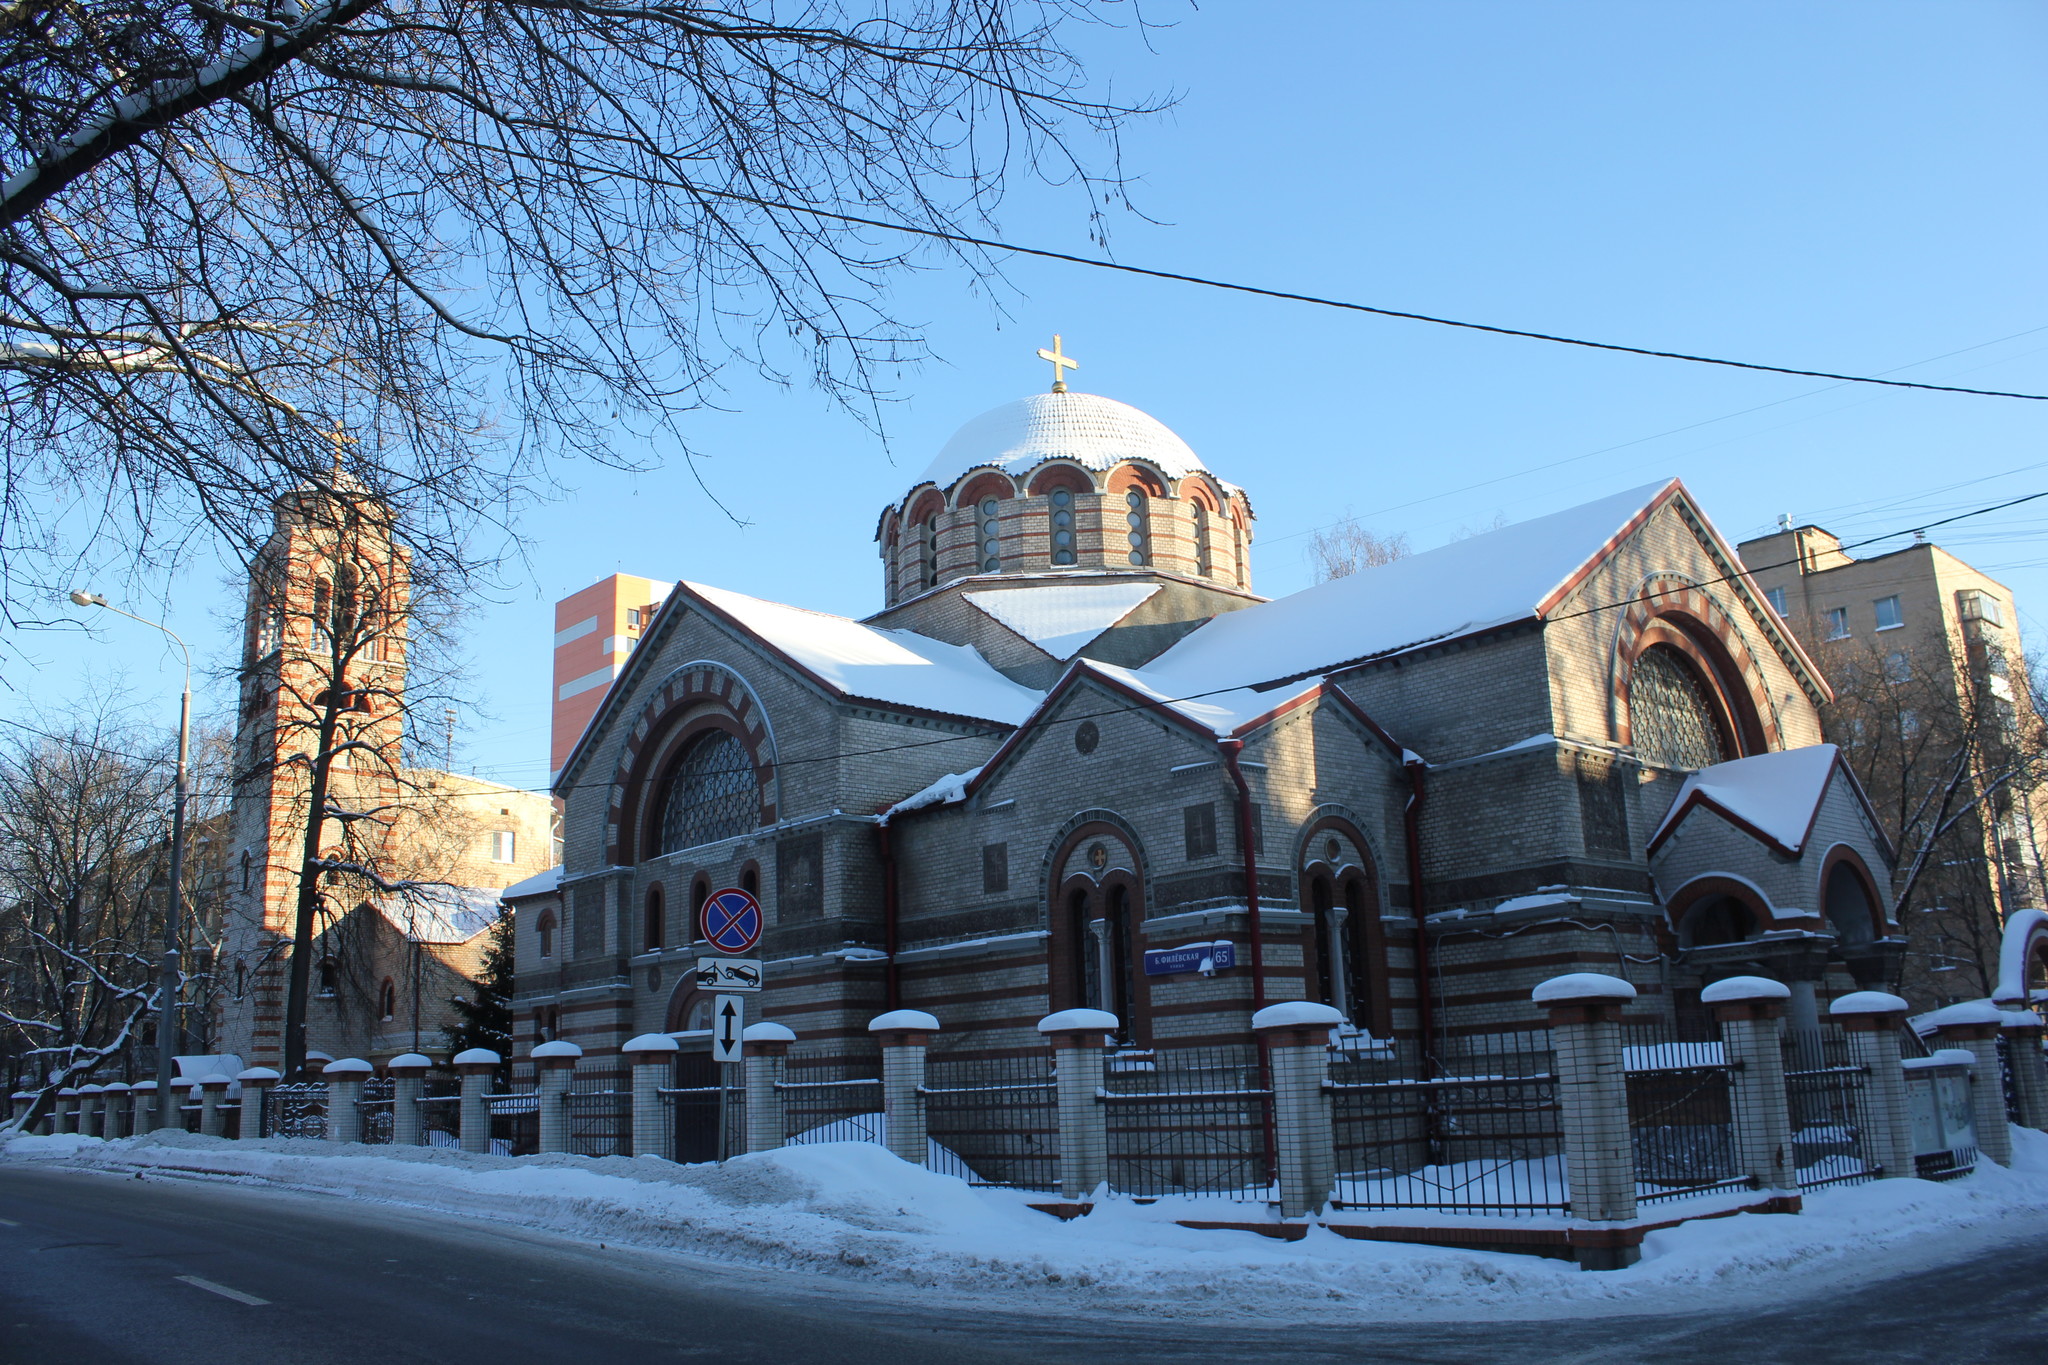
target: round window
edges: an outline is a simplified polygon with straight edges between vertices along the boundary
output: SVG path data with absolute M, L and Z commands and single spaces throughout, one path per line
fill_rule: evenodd
M 1055 545 L 1063 548 L 1072 545 L 1072 535 L 1070 531 L 1064 530 L 1055 531 L 1054 538 Z
M 1061 566 L 1071 565 L 1075 562 L 1073 554 L 1070 550 L 1060 550 L 1053 555 L 1052 560 L 1053 564 Z
M 1070 490 L 1063 488 L 1057 488 L 1049 495 L 1054 506 L 1058 508 L 1065 508 L 1071 505 L 1073 496 Z
M 985 518 L 992 518 L 996 516 L 998 509 L 998 500 L 992 497 L 983 500 L 980 505 L 980 511 Z
M 1132 489 L 1126 493 L 1127 504 L 1134 510 L 1142 508 L 1144 501 L 1144 496 L 1138 489 Z
M 1000 566 L 999 560 L 994 557 L 984 559 L 983 568 L 985 572 L 993 572 L 998 570 Z
M 1100 735 L 1097 725 L 1092 721 L 1083 721 L 1077 728 L 1075 734 L 1076 749 L 1083 754 L 1092 753 L 1099 744 Z
M 1133 550 L 1129 556 L 1129 562 L 1134 565 L 1143 566 L 1146 562 L 1146 557 L 1141 551 Z
M 1141 532 L 1133 530 L 1129 535 L 1129 542 L 1134 549 L 1142 549 L 1144 542 L 1144 536 Z
M 997 556 L 999 548 L 997 542 L 992 539 L 984 542 L 983 549 L 985 556 Z
M 1053 514 L 1052 522 L 1055 527 L 1067 527 L 1071 525 L 1073 520 L 1071 511 L 1061 510 Z

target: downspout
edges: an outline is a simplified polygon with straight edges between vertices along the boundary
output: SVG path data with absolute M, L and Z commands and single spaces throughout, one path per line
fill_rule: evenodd
M 899 970 L 897 960 L 899 911 L 897 874 L 888 821 L 885 817 L 877 823 L 879 846 L 883 877 L 884 947 L 886 953 L 885 976 L 886 1008 L 892 1012 L 900 1007 Z
M 1410 796 L 1404 810 L 1404 829 L 1412 911 L 1417 922 L 1414 944 L 1417 1024 L 1424 1067 L 1433 1070 L 1434 1009 L 1430 977 L 1430 951 L 1427 937 L 1420 818 L 1426 795 L 1424 776 L 1427 766 L 1419 757 L 1406 752 L 1404 765 L 1410 788 Z
M 1257 881 L 1257 868 L 1252 836 L 1250 792 L 1238 762 L 1243 746 L 1242 740 L 1227 739 L 1220 742 L 1225 764 L 1238 794 L 1237 806 L 1239 839 L 1243 860 L 1244 893 L 1248 917 L 1253 977 L 1253 1009 L 1255 1013 L 1266 1005 L 1263 952 L 1262 923 Z

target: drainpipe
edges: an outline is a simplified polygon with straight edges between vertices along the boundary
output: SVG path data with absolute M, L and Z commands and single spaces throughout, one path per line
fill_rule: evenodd
M 877 823 L 880 856 L 883 874 L 884 948 L 887 955 L 885 974 L 886 1008 L 892 1012 L 900 1008 L 899 977 L 897 959 L 899 914 L 897 872 L 887 819 Z
M 1240 740 L 1227 739 L 1220 742 L 1226 768 L 1236 788 L 1239 837 L 1244 865 L 1244 892 L 1248 914 L 1253 976 L 1253 1009 L 1255 1013 L 1266 1005 L 1261 912 L 1258 893 L 1256 857 L 1252 841 L 1251 804 L 1249 789 L 1238 762 L 1244 743 Z
M 1419 757 L 1409 754 L 1403 758 L 1411 795 L 1404 809 L 1404 829 L 1412 911 L 1416 920 L 1415 948 L 1417 1025 L 1424 1064 L 1433 1070 L 1433 1002 L 1430 978 L 1430 955 L 1425 923 L 1427 913 L 1424 893 L 1420 818 L 1425 799 L 1425 774 L 1427 766 Z

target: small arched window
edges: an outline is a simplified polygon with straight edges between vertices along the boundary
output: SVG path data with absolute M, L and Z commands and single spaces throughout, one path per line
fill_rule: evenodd
M 1639 758 L 1647 765 L 1679 769 L 1697 769 L 1720 763 L 1732 756 L 1712 690 L 1691 659 L 1670 645 L 1656 644 L 1643 651 L 1635 660 L 1628 691 L 1631 737 Z
M 664 788 L 657 854 L 665 854 L 710 843 L 748 832 L 758 824 L 760 801 L 752 761 L 738 738 L 726 730 L 708 730 L 689 742 Z
M 544 911 L 536 926 L 536 937 L 538 948 L 538 954 L 541 959 L 548 959 L 553 956 L 556 927 L 556 920 L 552 911 Z
M 1210 542 L 1210 514 L 1205 504 L 1197 499 L 1193 506 L 1196 569 L 1197 575 L 1206 578 L 1212 575 L 1212 554 Z
M 1824 913 L 1829 926 L 1834 930 L 1840 943 L 1846 946 L 1870 943 L 1877 935 L 1877 913 L 1862 879 L 1849 861 L 1838 861 L 1829 871 L 1824 890 Z
M 999 500 L 991 496 L 981 500 L 977 509 L 981 567 L 984 572 L 997 572 L 1001 567 L 1001 559 L 998 518 Z
M 253 859 L 249 852 L 244 849 L 240 858 L 240 889 L 244 892 L 250 891 L 252 884 L 252 871 Z
M 317 965 L 318 993 L 324 997 L 331 997 L 336 994 L 337 984 L 337 965 L 333 957 L 323 957 Z
M 1151 547 L 1149 521 L 1149 501 L 1143 489 L 1134 487 L 1125 493 L 1128 527 L 1129 563 L 1135 566 L 1145 566 L 1151 562 Z
M 657 883 L 648 888 L 643 917 L 643 947 L 645 951 L 657 951 L 663 946 L 665 931 L 665 909 L 663 887 Z
M 1055 566 L 1070 566 L 1076 563 L 1075 496 L 1069 488 L 1059 487 L 1053 489 L 1048 496 L 1050 508 L 1049 519 L 1049 543 L 1050 563 Z
M 237 999 L 245 998 L 246 990 L 246 965 L 238 960 L 235 965 L 235 985 L 234 992 Z
M 708 880 L 700 876 L 692 884 L 689 912 L 690 922 L 689 931 L 693 940 L 697 934 L 700 915 L 704 904 L 711 894 L 711 888 Z
M 742 871 L 740 881 L 741 889 L 758 899 L 760 887 L 760 879 L 758 866 L 750 862 Z
M 937 586 L 939 579 L 939 522 L 938 515 L 934 513 L 919 524 L 920 586 L 927 589 Z
M 384 1021 L 390 1021 L 395 1018 L 397 1006 L 397 993 L 394 981 L 387 977 L 382 982 L 379 989 L 379 1016 Z

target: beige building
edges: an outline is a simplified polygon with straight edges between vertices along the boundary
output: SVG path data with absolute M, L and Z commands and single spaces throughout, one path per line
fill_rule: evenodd
M 1790 526 L 1788 517 L 1778 532 L 1741 543 L 1742 561 L 1771 604 L 1805 640 L 1837 691 L 1837 701 L 1822 713 L 1830 738 L 1843 746 L 1900 844 L 1895 894 L 1903 889 L 1932 820 L 1915 812 L 1939 810 L 1941 791 L 1959 760 L 1970 770 L 1950 809 L 1990 792 L 1929 855 L 1902 917 L 1911 938 L 1905 984 L 1917 1004 L 1936 1005 L 1989 994 L 2001 928 L 2014 911 L 2042 904 L 2042 833 L 2028 752 L 2039 753 L 2013 591 L 1936 544 L 1923 541 L 1862 560 L 1845 552 L 1840 539 L 1819 526 Z M 1968 742 L 1976 751 L 1958 760 Z

